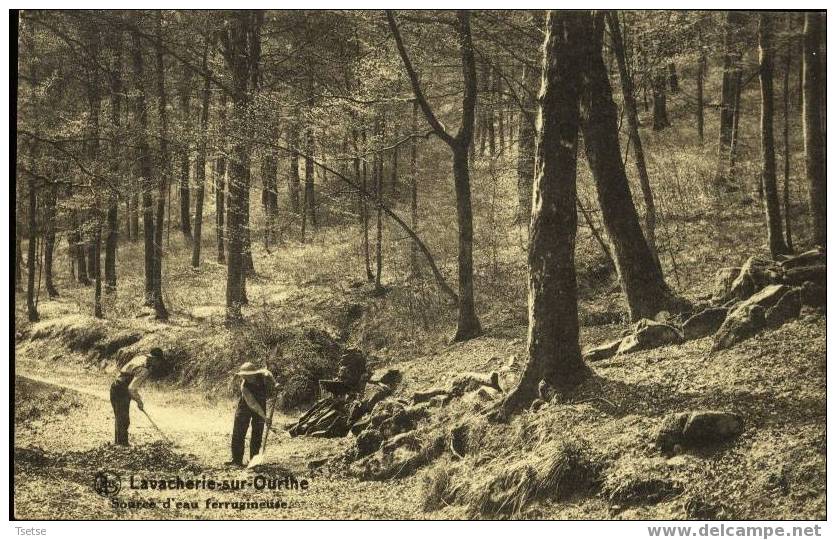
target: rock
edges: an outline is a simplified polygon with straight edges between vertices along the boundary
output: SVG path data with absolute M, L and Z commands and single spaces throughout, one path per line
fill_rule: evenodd
M 621 344 L 622 340 L 618 339 L 607 343 L 602 344 L 584 351 L 583 356 L 584 360 L 588 362 L 593 362 L 607 359 L 613 356 L 617 353 L 618 349 Z
M 726 349 L 754 335 L 766 325 L 766 311 L 777 303 L 791 288 L 785 285 L 770 285 L 739 304 L 729 313 L 720 328 L 715 335 L 712 351 Z
M 494 371 L 487 375 L 480 373 L 463 373 L 455 377 L 451 384 L 449 393 L 454 396 L 460 397 L 467 392 L 477 390 L 482 386 L 488 386 L 500 390 L 499 383 L 499 373 Z
M 665 454 L 680 454 L 683 446 L 692 447 L 700 447 L 728 440 L 740 434 L 743 429 L 743 422 L 741 417 L 734 413 L 719 411 L 694 411 L 690 412 L 672 414 L 665 417 L 656 435 L 655 442 L 656 447 Z
M 382 434 L 376 429 L 367 429 L 359 434 L 356 441 L 357 451 L 357 457 L 361 458 L 376 452 L 381 446 L 384 440 Z
M 804 282 L 809 281 L 823 285 L 826 283 L 826 265 L 816 265 L 814 266 L 806 266 L 794 268 L 786 271 L 783 276 L 783 282 L 792 285 L 802 285 Z
M 780 273 L 780 268 L 776 267 L 769 261 L 752 256 L 746 262 L 741 269 L 737 277 L 732 284 L 727 295 L 721 299 L 719 303 L 723 303 L 731 298 L 735 298 L 741 300 L 748 298 L 763 288 L 768 285 L 780 282 L 781 278 Z
M 399 414 L 404 413 L 405 409 L 404 405 L 397 401 L 392 399 L 386 399 L 376 404 L 373 409 L 370 415 L 370 422 L 373 427 L 378 427 L 385 421 Z
M 802 304 L 801 301 L 801 289 L 795 288 L 784 294 L 774 306 L 766 311 L 765 318 L 766 328 L 775 328 L 779 327 L 789 320 L 799 317 Z
M 500 398 L 503 395 L 500 391 L 493 387 L 481 386 L 476 392 L 479 398 L 486 402 L 493 401 Z
M 789 257 L 779 264 L 786 270 L 804 266 L 809 266 L 826 265 L 826 257 L 823 251 L 817 248 L 795 256 Z
M 712 299 L 714 303 L 722 304 L 729 298 L 733 283 L 740 273 L 741 268 L 737 267 L 726 267 L 717 271 L 715 279 L 714 293 Z
M 801 291 L 801 303 L 806 306 L 817 307 L 826 307 L 826 286 L 809 281 L 807 281 L 802 284 Z
M 400 370 L 396 369 L 386 369 L 384 370 L 378 370 L 373 373 L 372 380 L 379 382 L 393 388 L 397 387 L 401 383 L 403 376 Z
M 676 413 L 665 417 L 655 437 L 655 444 L 662 452 L 667 453 L 671 452 L 675 446 L 681 443 L 682 439 L 682 432 L 688 419 L 689 413 Z
M 447 394 L 443 394 L 435 396 L 429 400 L 429 406 L 435 408 L 440 408 L 446 405 L 450 401 L 451 397 Z
M 690 446 L 702 446 L 725 441 L 735 437 L 743 432 L 743 421 L 740 416 L 734 413 L 719 411 L 695 411 L 690 414 L 682 432 L 682 436 L 685 443 Z
M 363 403 L 364 412 L 372 411 L 376 404 L 387 398 L 393 393 L 393 389 L 389 386 L 384 384 L 373 384 L 367 386 L 364 396 Z
M 449 394 L 448 390 L 444 389 L 430 389 L 432 390 L 415 392 L 413 395 L 412 402 L 416 404 L 430 401 L 434 398 L 440 396 L 445 396 L 449 399 Z
M 704 310 L 689 318 L 683 325 L 683 334 L 686 341 L 705 337 L 714 333 L 720 328 L 728 313 L 728 309 L 724 307 L 712 307 Z
M 411 450 L 416 451 L 420 450 L 421 445 L 419 440 L 413 432 L 408 433 L 402 433 L 394 436 L 388 440 L 385 440 L 381 448 L 384 453 L 390 453 L 401 447 L 405 447 Z
M 657 322 L 647 319 L 641 319 L 634 327 L 633 333 L 622 340 L 617 350 L 617 354 L 627 354 L 642 350 L 651 349 L 666 345 L 683 343 L 683 337 L 676 328 L 667 324 Z

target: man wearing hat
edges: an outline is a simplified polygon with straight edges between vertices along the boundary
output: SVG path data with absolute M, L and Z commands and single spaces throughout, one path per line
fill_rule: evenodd
M 110 388 L 110 400 L 113 408 L 115 419 L 115 444 L 124 446 L 128 446 L 128 431 L 130 423 L 130 401 L 134 400 L 140 410 L 144 410 L 144 404 L 138 390 L 147 379 L 151 373 L 158 374 L 165 361 L 161 348 L 152 348 L 147 355 L 139 355 L 134 357 L 122 367 Z
M 266 413 L 266 404 L 268 396 L 272 394 L 277 385 L 271 372 L 265 368 L 258 368 L 251 362 L 244 362 L 236 374 L 242 379 L 241 388 L 241 395 L 235 412 L 231 446 L 232 458 L 226 465 L 243 466 L 244 447 L 247 429 L 251 426 L 250 447 L 250 458 L 258 454 L 260 450 L 264 425 L 268 420 Z

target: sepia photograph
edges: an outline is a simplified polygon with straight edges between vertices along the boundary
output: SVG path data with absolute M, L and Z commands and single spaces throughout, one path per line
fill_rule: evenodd
M 25 522 L 219 520 L 641 521 L 637 536 L 821 536 L 827 515 L 826 170 L 827 17 L 825 11 L 428 9 L 130 9 L 10 9 L 10 236 L 14 234 L 12 351 L 9 360 L 9 519 L 22 532 Z M 782 532 L 746 526 L 753 521 L 779 522 Z

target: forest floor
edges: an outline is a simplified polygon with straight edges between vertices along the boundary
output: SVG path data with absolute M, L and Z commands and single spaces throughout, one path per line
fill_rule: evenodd
M 335 454 L 354 444 L 351 436 L 341 439 L 276 436 L 268 443 L 266 476 L 290 475 L 310 482 L 308 490 L 167 491 L 155 492 L 130 489 L 129 478 L 207 477 L 220 480 L 254 478 L 255 472 L 225 469 L 234 405 L 229 389 L 222 383 L 170 381 L 151 385 L 145 393 L 148 411 L 175 444 L 169 448 L 143 416 L 133 408 L 131 434 L 135 446 L 129 454 L 111 445 L 113 423 L 107 392 L 115 362 L 104 361 L 56 328 L 96 327 L 67 298 L 40 302 L 45 321 L 18 329 L 15 352 L 15 514 L 21 518 L 163 518 L 244 519 L 533 517 L 563 519 L 672 519 L 695 518 L 756 519 L 823 519 L 825 511 L 826 319 L 821 311 L 805 310 L 800 318 L 722 352 L 709 354 L 710 338 L 593 363 L 595 377 L 570 403 L 551 404 L 501 425 L 491 425 L 464 404 L 452 403 L 428 423 L 463 419 L 474 426 L 472 448 L 462 460 L 447 453 L 413 475 L 393 481 L 360 481 L 341 471 L 310 469 L 308 463 Z M 509 356 L 523 354 L 525 327 L 519 321 L 486 325 L 486 335 L 465 343 L 439 345 L 431 352 L 410 357 L 394 348 L 381 353 L 376 366 L 398 367 L 405 378 L 396 396 L 409 398 L 414 391 L 446 385 L 457 373 L 501 370 Z M 743 415 L 746 430 L 738 439 L 720 447 L 665 458 L 651 447 L 655 431 L 666 414 L 701 409 L 728 409 Z M 496 503 L 497 483 L 518 483 L 507 471 L 537 470 L 569 442 L 583 448 L 598 471 L 594 485 L 558 497 L 542 496 L 521 501 L 505 493 L 507 507 Z M 203 333 L 205 342 L 214 343 L 210 324 L 177 314 L 169 324 L 155 323 L 145 316 L 111 322 L 106 332 L 118 333 L 129 327 L 144 334 L 141 344 Z M 325 301 L 321 283 L 272 286 L 270 294 L 307 325 L 318 316 L 300 311 L 298 299 L 308 295 L 331 307 L 339 298 Z M 101 470 L 122 476 L 122 501 L 157 500 L 155 508 L 113 508 L 110 499 L 93 491 L 94 476 Z M 289 508 L 245 510 L 206 508 L 207 499 L 222 501 L 286 501 Z M 584 325 L 583 342 L 589 345 L 620 334 L 624 323 Z M 160 508 L 167 498 L 196 504 L 197 508 Z M 30 338 L 47 327 L 44 337 Z M 294 416 L 281 417 L 279 426 Z

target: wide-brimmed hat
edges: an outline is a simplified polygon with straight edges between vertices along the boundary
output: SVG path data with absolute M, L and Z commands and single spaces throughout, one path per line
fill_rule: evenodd
M 254 363 L 250 362 L 246 362 L 241 365 L 239 369 L 236 373 L 237 376 L 243 376 L 260 374 L 265 372 L 267 370 L 264 368 L 258 368 Z
M 149 356 L 160 359 L 163 359 L 164 357 L 163 351 L 159 348 L 157 347 L 153 347 L 155 348 L 151 348 L 149 352 Z

